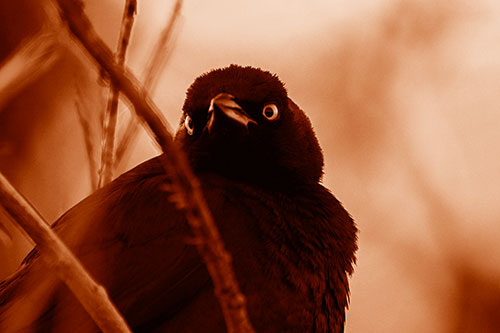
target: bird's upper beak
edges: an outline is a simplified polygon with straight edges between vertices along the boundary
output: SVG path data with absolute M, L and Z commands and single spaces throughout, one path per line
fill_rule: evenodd
M 209 108 L 208 113 L 208 119 L 206 127 L 209 133 L 213 130 L 215 118 L 223 115 L 228 118 L 242 125 L 248 129 L 248 124 L 250 123 L 257 124 L 243 109 L 240 105 L 235 102 L 235 97 L 227 93 L 219 93 L 218 95 L 211 99 Z

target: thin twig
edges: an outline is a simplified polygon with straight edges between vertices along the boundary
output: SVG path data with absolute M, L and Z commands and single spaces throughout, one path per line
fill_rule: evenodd
M 214 283 L 215 293 L 220 303 L 226 322 L 228 332 L 253 332 L 246 309 L 246 301 L 239 289 L 231 263 L 231 256 L 225 249 L 221 238 L 201 191 L 199 180 L 194 175 L 183 152 L 174 141 L 165 121 L 159 116 L 160 112 L 155 104 L 151 101 L 147 92 L 139 84 L 136 78 L 125 68 L 117 64 L 111 51 L 95 32 L 90 22 L 83 12 L 83 5 L 81 1 L 75 0 L 57 0 L 61 10 L 61 17 L 67 22 L 69 29 L 91 56 L 108 74 L 112 82 L 127 98 L 133 105 L 138 116 L 142 119 L 156 141 L 164 152 L 163 165 L 167 173 L 171 177 L 176 196 L 182 199 L 188 222 L 194 235 L 201 242 L 196 242 L 197 248 L 205 263 Z
M 160 38 L 156 44 L 152 59 L 150 59 L 146 72 L 146 75 L 144 83 L 144 87 L 149 91 L 156 86 L 159 72 L 161 73 L 169 58 L 168 56 L 172 49 L 168 47 L 172 37 L 173 32 L 181 12 L 183 0 L 177 0 L 167 24 L 160 34 Z
M 160 72 L 161 74 L 169 59 L 172 49 L 171 45 L 172 35 L 180 14 L 183 2 L 182 0 L 177 0 L 174 7 L 167 24 L 162 31 L 158 40 L 155 44 L 156 45 L 151 58 L 147 67 L 144 83 L 144 87 L 151 95 L 154 92 Z M 125 156 L 127 151 L 130 151 L 130 147 L 139 132 L 139 126 L 137 121 L 133 115 L 127 123 L 125 131 L 117 147 L 115 157 L 114 170 L 116 170 Z
M 118 100 L 119 92 L 115 85 L 111 84 L 110 87 L 110 92 L 105 119 L 104 134 L 105 132 L 101 157 L 101 168 L 99 174 L 99 178 L 98 187 L 101 187 L 111 181 L 113 176 L 115 128 L 116 129 Z M 131 33 L 137 8 L 137 0 L 126 0 L 125 7 L 122 18 L 122 22 L 118 47 L 116 56 L 116 60 L 119 65 L 123 65 L 125 62 L 125 57 L 130 38 Z
M 96 190 L 98 185 L 97 172 L 97 163 L 94 157 L 94 144 L 92 141 L 91 126 L 89 121 L 85 115 L 84 110 L 85 107 L 82 102 L 85 100 L 81 89 L 79 83 L 76 86 L 77 97 L 75 101 L 75 105 L 77 113 L 80 126 L 82 129 L 85 144 L 89 166 L 88 170 L 89 170 L 90 183 L 92 192 Z
M 23 46 L 19 48 L 0 65 L 0 109 L 29 84 L 34 81 L 52 67 L 59 55 L 58 49 L 56 45 L 54 35 L 43 29 L 42 32 L 38 33 L 27 41 L 23 41 Z
M 21 194 L 17 191 L 0 172 L 0 201 L 5 209 L 28 234 L 38 246 L 42 254 L 42 258 L 46 264 L 52 267 L 57 275 L 72 291 L 102 331 L 107 332 L 131 332 L 126 323 L 110 300 L 105 289 L 94 281 L 79 261 L 52 230 L 49 225 Z
M 115 153 L 115 157 L 113 170 L 117 170 L 122 162 L 130 151 L 133 143 L 139 132 L 140 126 L 137 120 L 132 113 L 131 116 L 127 123 L 124 133 L 121 138 L 119 142 Z

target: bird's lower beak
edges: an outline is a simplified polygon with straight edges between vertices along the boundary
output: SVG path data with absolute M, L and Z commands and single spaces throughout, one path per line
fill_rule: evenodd
M 242 125 L 248 129 L 248 124 L 250 123 L 257 124 L 243 109 L 240 105 L 236 103 L 233 96 L 229 94 L 225 93 L 219 93 L 218 95 L 211 99 L 209 108 L 208 113 L 208 119 L 206 127 L 209 133 L 213 130 L 215 118 L 223 115 L 228 118 Z

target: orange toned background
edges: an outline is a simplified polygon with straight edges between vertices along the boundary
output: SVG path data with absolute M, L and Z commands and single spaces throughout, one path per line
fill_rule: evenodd
M 210 1 L 185 1 L 166 68 L 160 73 L 153 97 L 175 129 L 186 89 L 196 76 L 212 68 L 234 63 L 258 66 L 279 74 L 292 98 L 309 114 L 324 151 L 326 162 L 324 182 L 352 213 L 360 230 L 357 268 L 351 280 L 351 304 L 346 323 L 346 332 L 496 332 L 500 326 L 500 142 L 500 5 L 490 0 L 467 1 L 393 0 L 363 1 L 243 1 L 216 0 Z M 91 191 L 90 160 L 99 161 L 102 116 L 108 91 L 95 68 L 76 46 L 69 44 L 56 50 L 58 60 L 15 94 L 0 100 L 0 170 L 29 198 L 47 220 L 52 221 Z M 41 0 L 0 1 L 0 62 L 5 63 L 45 21 Z M 173 1 L 141 0 L 126 63 L 141 79 L 155 43 L 172 10 Z M 88 0 L 86 9 L 100 35 L 115 50 L 124 2 L 115 0 Z M 0 279 L 14 270 L 30 246 L 0 212 L 0 220 L 13 238 L 0 231 Z M 140 134 L 119 173 L 158 153 L 148 136 Z M 121 105 L 121 120 L 129 117 L 125 106 Z M 86 146 L 95 147 L 89 159 Z

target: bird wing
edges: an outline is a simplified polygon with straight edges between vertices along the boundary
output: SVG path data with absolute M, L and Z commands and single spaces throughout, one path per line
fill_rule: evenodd
M 133 327 L 138 327 L 160 316 L 167 318 L 209 284 L 209 276 L 195 248 L 189 241 L 190 234 L 184 215 L 169 200 L 169 193 L 162 188 L 170 181 L 162 168 L 160 156 L 144 163 L 126 173 L 82 201 L 67 212 L 53 225 L 54 229 L 96 280 L 106 288 L 111 298 Z M 55 332 L 77 327 L 86 327 L 94 331 L 95 326 L 75 298 L 55 276 L 51 269 L 40 258 L 36 247 L 27 257 L 19 271 L 10 278 L 0 284 L 0 331 L 30 328 L 49 328 Z

